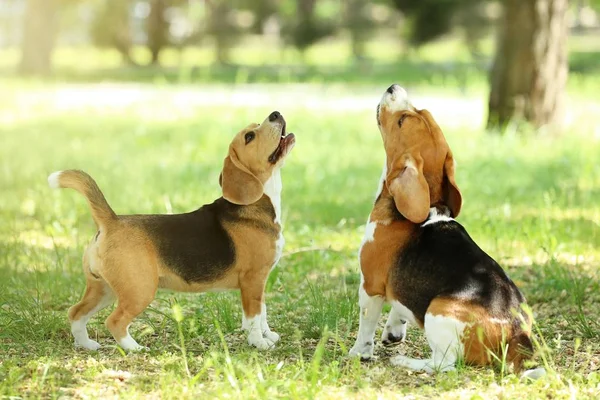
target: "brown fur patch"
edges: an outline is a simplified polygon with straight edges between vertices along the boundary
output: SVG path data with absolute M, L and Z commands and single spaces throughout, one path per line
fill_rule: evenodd
M 416 223 L 423 222 L 431 204 L 446 204 L 452 212 L 453 217 L 457 217 L 460 211 L 462 203 L 462 198 L 454 177 L 453 156 L 441 130 L 431 115 L 427 110 L 419 110 L 411 109 L 392 112 L 382 105 L 379 112 L 380 129 L 387 158 L 387 170 L 386 185 L 393 196 L 400 212 Z M 423 204 L 422 199 L 429 199 L 429 204 Z
M 275 214 L 271 201 L 264 193 L 264 184 L 281 164 L 295 143 L 292 133 L 284 138 L 285 121 L 279 113 L 273 112 L 261 125 L 252 124 L 238 133 L 233 140 L 225 162 L 221 180 L 224 198 L 235 204 L 243 204 L 233 212 L 220 211 L 225 215 L 205 214 L 218 220 L 212 227 L 222 227 L 234 244 L 236 254 L 232 265 L 224 265 L 224 274 L 215 279 L 197 281 L 185 279 L 160 256 L 159 245 L 168 234 L 164 233 L 157 234 L 154 222 L 169 216 L 116 216 L 93 179 L 82 171 L 62 171 L 58 177 L 58 186 L 75 188 L 88 199 L 95 220 L 101 228 L 86 250 L 84 258 L 84 269 L 87 281 L 86 291 L 81 301 L 70 309 L 69 318 L 72 322 L 88 317 L 91 313 L 104 299 L 106 293 L 112 292 L 118 300 L 118 305 L 106 321 L 106 325 L 117 341 L 125 337 L 129 323 L 152 302 L 159 287 L 192 292 L 214 289 L 241 289 L 242 301 L 245 316 L 251 318 L 261 313 L 265 284 L 276 257 L 276 243 L 281 231 L 281 226 L 274 222 Z M 189 213 L 178 216 L 189 221 Z M 236 208 L 225 200 L 219 200 Z
M 393 200 L 388 190 L 384 187 L 379 197 L 376 201 L 369 222 L 378 222 L 375 230 L 373 240 L 367 242 L 362 246 L 360 254 L 360 263 L 364 281 L 363 287 L 369 296 L 377 296 L 389 297 L 387 283 L 389 276 L 390 269 L 393 265 L 396 257 L 404 246 L 416 227 L 407 220 L 398 220 L 398 215 L 394 210 Z
M 467 323 L 462 339 L 464 347 L 464 358 L 466 363 L 477 365 L 488 365 L 503 357 L 503 349 L 508 343 L 508 350 L 506 356 L 507 363 L 513 363 L 517 371 L 521 369 L 523 360 L 527 358 L 523 352 L 532 350 L 529 339 L 530 333 L 530 326 L 527 330 L 515 329 L 515 326 L 519 326 L 516 317 L 503 319 L 492 317 L 485 308 L 479 305 L 455 299 L 437 297 L 433 300 L 427 310 L 427 314 L 449 317 Z

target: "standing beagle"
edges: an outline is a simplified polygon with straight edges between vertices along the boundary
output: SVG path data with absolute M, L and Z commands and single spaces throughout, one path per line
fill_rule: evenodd
M 286 124 L 282 115 L 275 110 L 260 124 L 251 124 L 236 135 L 230 145 L 220 178 L 223 196 L 215 201 L 189 213 L 170 215 L 116 215 L 93 179 L 83 171 L 71 170 L 55 172 L 47 178 L 52 188 L 73 188 L 86 196 L 98 231 L 83 255 L 83 268 L 87 283 L 86 291 L 80 302 L 70 308 L 68 315 L 76 345 L 94 351 L 101 346 L 88 336 L 86 325 L 91 317 L 116 299 L 119 303 L 106 321 L 107 327 L 119 345 L 127 351 L 143 349 L 129 334 L 129 325 L 153 300 L 158 288 L 189 292 L 225 289 L 240 289 L 243 309 L 242 328 L 248 331 L 248 344 L 266 350 L 279 340 L 279 336 L 268 327 L 264 291 L 267 277 L 280 258 L 284 242 L 281 225 L 281 194 L 282 186 L 280 168 L 296 142 L 293 133 L 286 135 Z
M 452 370 L 460 357 L 469 364 L 488 365 L 497 357 L 520 369 L 523 361 L 531 355 L 533 348 L 530 338 L 532 322 L 521 308 L 525 298 L 499 265 L 476 244 L 461 225 L 453 219 L 460 213 L 462 198 L 455 179 L 452 153 L 441 130 L 428 111 L 415 109 L 411 104 L 404 89 L 393 84 L 384 94 L 377 108 L 377 121 L 384 144 L 386 159 L 375 202 L 366 227 L 366 231 L 360 251 L 361 281 L 359 291 L 360 323 L 357 341 L 349 353 L 365 359 L 373 357 L 374 335 L 384 302 L 391 302 L 392 309 L 382 334 L 382 343 L 389 344 L 404 340 L 408 321 L 424 329 L 432 354 L 430 359 L 420 360 L 398 355 L 390 361 L 395 365 L 428 372 Z

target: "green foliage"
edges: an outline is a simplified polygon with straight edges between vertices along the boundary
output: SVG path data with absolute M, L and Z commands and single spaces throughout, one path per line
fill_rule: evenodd
M 284 26 L 283 33 L 285 39 L 296 48 L 303 52 L 310 46 L 316 43 L 320 40 L 335 33 L 336 25 L 332 17 L 322 17 L 316 12 L 318 4 L 316 0 L 296 0 L 296 4 L 292 14 L 287 16 L 287 22 Z
M 476 13 L 473 6 L 481 4 L 481 0 L 392 0 L 392 4 L 405 15 L 410 18 L 410 28 L 408 38 L 409 43 L 417 47 L 434 40 L 450 32 L 456 24 L 456 17 L 462 12 L 468 11 L 468 19 L 470 24 L 474 18 L 484 18 L 481 14 Z

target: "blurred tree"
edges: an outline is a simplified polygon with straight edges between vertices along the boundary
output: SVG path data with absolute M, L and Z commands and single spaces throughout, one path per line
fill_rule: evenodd
M 229 50 L 235 41 L 239 34 L 239 29 L 235 24 L 232 17 L 233 12 L 233 8 L 230 1 L 226 0 L 205 0 L 207 8 L 207 28 L 206 33 L 212 36 L 215 44 L 216 57 L 218 64 L 226 64 L 229 60 Z
M 295 12 L 289 17 L 287 22 L 284 26 L 284 32 L 287 41 L 303 53 L 305 52 L 307 48 L 322 39 L 335 33 L 335 24 L 331 20 L 323 18 L 319 18 L 316 13 L 316 0 L 295 0 Z
M 567 50 L 566 42 L 568 34 L 567 18 L 568 0 L 504 0 L 504 14 L 499 29 L 497 49 L 491 75 L 491 89 L 489 99 L 488 127 L 503 127 L 512 120 L 525 120 L 539 127 L 551 122 L 561 115 L 563 103 L 563 95 L 568 73 Z
M 279 4 L 282 0 L 241 0 L 240 2 L 241 8 L 251 11 L 254 17 L 252 28 L 252 32 L 257 33 L 263 33 L 264 26 L 268 19 L 277 14 L 279 10 Z M 284 0 L 289 1 L 291 0 Z
M 349 32 L 351 37 L 352 54 L 355 60 L 360 60 L 365 58 L 365 44 L 371 35 L 374 29 L 375 23 L 369 15 L 369 9 L 370 3 L 363 0 L 347 0 L 345 3 L 345 12 L 344 25 Z
M 135 61 L 132 59 L 130 51 L 133 44 L 130 22 L 131 17 L 130 12 L 132 5 L 132 0 L 101 0 L 96 2 L 98 8 L 96 12 L 90 28 L 91 37 L 95 45 L 102 47 L 111 47 L 116 49 L 121 55 L 124 61 L 131 65 L 137 65 Z
M 465 2 L 463 6 L 458 11 L 456 16 L 457 24 L 464 29 L 464 42 L 469 51 L 471 56 L 474 60 L 487 61 L 487 57 L 481 52 L 481 39 L 487 37 L 491 32 L 490 28 L 493 24 L 492 17 L 488 13 L 488 8 L 492 2 L 485 0 L 481 1 L 473 1 Z
M 150 9 L 146 23 L 147 45 L 151 53 L 151 64 L 158 64 L 160 51 L 167 45 L 169 44 L 169 24 L 166 18 L 165 12 L 167 8 L 167 0 L 149 0 Z
M 418 47 L 449 33 L 454 26 L 459 25 L 465 27 L 467 44 L 471 50 L 475 50 L 476 42 L 484 33 L 481 26 L 489 23 L 485 14 L 481 12 L 482 7 L 489 2 L 486 0 L 391 0 L 392 5 L 406 16 L 410 22 L 408 41 L 411 46 Z
M 172 18 L 169 18 L 169 12 L 177 9 L 193 17 L 194 12 L 189 1 L 190 0 L 148 0 L 148 4 L 150 8 L 145 23 L 146 34 L 147 38 L 146 43 L 151 53 L 151 64 L 158 64 L 160 53 L 164 47 L 171 45 L 179 45 L 198 38 L 200 32 L 196 31 L 187 32 L 185 35 L 180 34 L 178 38 L 174 39 L 171 35 Z
M 23 27 L 22 51 L 19 67 L 19 73 L 29 75 L 35 74 L 44 75 L 49 74 L 51 70 L 51 60 L 57 28 L 57 11 L 59 4 L 59 0 L 27 0 L 26 11 L 24 16 Z

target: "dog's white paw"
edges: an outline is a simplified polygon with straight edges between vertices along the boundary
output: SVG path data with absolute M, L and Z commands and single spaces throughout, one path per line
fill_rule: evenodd
M 275 342 L 274 341 L 264 337 L 261 331 L 257 330 L 254 330 L 249 333 L 248 338 L 248 344 L 255 347 L 260 350 L 265 350 L 269 349 L 273 347 Z
M 123 349 L 129 352 L 139 352 L 148 351 L 151 349 L 148 347 L 137 344 L 137 346 L 130 347 L 126 349 L 125 348 Z
M 145 346 L 143 346 L 139 344 L 128 334 L 126 337 L 118 341 L 118 343 L 125 351 L 132 352 L 137 352 L 142 351 L 149 350 L 149 348 Z
M 260 350 L 266 350 L 270 349 L 274 347 L 274 342 L 261 336 L 260 338 L 255 338 L 249 335 L 248 340 L 248 344 L 255 347 Z
M 354 357 L 360 357 L 361 360 L 369 360 L 373 357 L 374 345 L 372 341 L 364 342 L 361 343 L 357 342 L 352 348 L 349 353 L 349 356 Z
M 81 347 L 91 351 L 99 350 L 98 349 L 102 346 L 97 342 L 93 340 L 89 339 L 85 341 L 75 341 L 75 346 L 77 347 Z
M 415 359 L 401 355 L 390 358 L 390 362 L 392 365 L 416 371 L 423 371 L 429 373 L 433 373 L 433 369 L 428 365 L 428 360 L 421 360 Z
M 280 335 L 275 332 L 269 331 L 263 333 L 263 336 L 265 340 L 272 342 L 272 344 L 273 344 L 277 343 L 280 339 Z
M 406 337 L 407 323 L 405 322 L 400 324 L 392 325 L 386 325 L 382 333 L 381 339 L 382 343 L 387 346 L 395 344 L 404 341 L 405 337 Z

